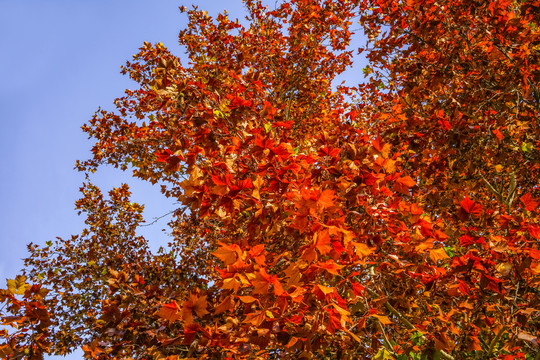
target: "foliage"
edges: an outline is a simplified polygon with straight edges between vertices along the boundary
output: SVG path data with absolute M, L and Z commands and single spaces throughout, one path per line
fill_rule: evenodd
M 7 342 L 0 346 L 1 357 L 39 359 L 43 353 L 66 354 L 81 345 L 87 359 L 490 359 L 539 358 L 540 222 L 538 215 L 540 76 L 539 2 L 535 0 L 491 1 L 375 0 L 371 1 L 293 0 L 281 2 L 272 10 L 255 0 L 244 0 L 248 14 L 246 27 L 222 14 L 214 19 L 198 9 L 186 10 L 190 24 L 178 36 L 191 61 L 186 67 L 161 44 L 145 44 L 123 70 L 139 87 L 116 100 L 117 112 L 99 111 L 83 129 L 95 140 L 91 158 L 76 165 L 89 176 L 105 163 L 132 172 L 134 176 L 160 186 L 164 196 L 178 200 L 183 205 L 174 211 L 169 248 L 154 255 L 136 231 L 142 222 L 142 206 L 131 202 L 126 184 L 105 195 L 88 180 L 76 208 L 86 216 L 86 230 L 70 239 L 59 239 L 42 247 L 31 245 L 23 276 L 9 282 L 0 299 L 7 304 L 2 322 L 18 331 L 1 330 Z M 332 86 L 335 77 L 352 65 L 351 37 L 358 22 L 367 36 L 365 82 L 356 87 Z

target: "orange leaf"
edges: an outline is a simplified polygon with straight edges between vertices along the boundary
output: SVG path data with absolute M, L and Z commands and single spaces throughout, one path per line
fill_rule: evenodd
M 251 296 L 238 296 L 239 300 L 247 304 L 252 303 L 259 300 Z
M 377 318 L 383 325 L 388 325 L 392 324 L 392 322 L 387 316 L 381 315 L 376 315 L 374 314 L 370 316 Z
M 217 243 L 221 246 L 216 250 L 212 254 L 220 259 L 226 265 L 230 265 L 236 262 L 237 258 L 241 256 L 242 253 L 241 250 L 237 244 L 227 245 L 223 243 L 219 242 Z
M 241 286 L 241 281 L 240 281 L 235 277 L 232 278 L 228 278 L 223 280 L 223 284 L 222 288 L 225 289 L 231 289 L 235 291 L 236 293 Z
M 332 260 L 329 260 L 325 262 L 318 265 L 321 269 L 325 269 L 327 271 L 331 274 L 335 275 L 339 275 L 339 271 L 337 271 L 344 267 L 343 266 L 338 264 Z
M 322 255 L 324 255 L 330 252 L 333 248 L 332 248 L 330 236 L 328 230 L 323 230 L 317 234 L 316 247 Z
M 182 316 L 185 323 L 189 324 L 193 322 L 193 312 L 197 313 L 197 316 L 201 317 L 209 313 L 206 309 L 207 305 L 206 296 L 199 296 L 195 294 L 190 294 L 190 300 L 184 301 L 182 309 Z
M 260 311 L 260 312 L 251 313 L 246 315 L 246 319 L 242 322 L 246 323 L 251 324 L 258 327 L 265 319 L 265 313 L 264 311 Z
M 374 251 L 371 249 L 365 244 L 364 243 L 352 242 L 353 246 L 354 246 L 356 251 L 356 255 L 361 258 L 365 257 L 369 255 Z
M 540 239 L 540 227 L 531 225 L 529 225 L 527 229 L 531 236 L 532 236 L 536 239 Z
M 383 158 L 388 158 L 389 153 L 391 149 L 391 145 L 387 143 L 388 144 L 381 144 L 382 139 L 379 135 L 373 142 L 372 144 L 375 149 L 379 152 L 380 152 Z
M 416 183 L 410 176 L 406 176 L 404 177 L 398 178 L 396 181 L 404 186 L 409 188 L 415 186 L 416 184 Z
M 164 319 L 165 319 L 171 323 L 180 319 L 179 310 L 179 308 L 178 304 L 174 301 L 169 302 L 171 303 L 166 304 L 165 303 L 157 313 L 158 316 Z
M 231 296 L 228 296 L 216 307 L 214 313 L 217 314 L 223 313 L 223 312 L 232 310 L 233 309 L 233 305 Z
M 332 190 L 324 190 L 321 194 L 317 202 L 322 208 L 323 209 L 334 206 L 333 200 L 334 196 L 334 191 Z
M 405 177 L 398 178 L 394 184 L 394 190 L 406 195 L 409 195 L 409 188 L 410 188 L 416 185 L 416 184 L 413 179 L 409 176 L 405 176 Z
M 437 264 L 438 260 L 442 260 L 447 259 L 449 258 L 444 249 L 442 247 L 437 249 L 433 249 L 429 251 L 429 255 L 432 261 L 436 264 Z

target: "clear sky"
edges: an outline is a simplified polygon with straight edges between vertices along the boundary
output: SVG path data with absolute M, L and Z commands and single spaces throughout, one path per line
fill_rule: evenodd
M 74 202 L 79 197 L 78 188 L 85 178 L 73 169 L 76 159 L 87 159 L 90 155 L 91 143 L 80 128 L 99 107 L 111 109 L 114 98 L 121 96 L 126 88 L 135 87 L 134 83 L 120 74 L 120 67 L 135 54 L 144 41 L 164 43 L 174 54 L 181 55 L 181 50 L 177 43 L 177 32 L 186 25 L 186 17 L 178 12 L 178 6 L 194 4 L 214 15 L 226 8 L 231 18 L 242 17 L 243 7 L 240 0 L 217 1 L 213 0 L 182 1 L 169 0 L 0 0 L 0 200 L 0 286 L 5 286 L 4 279 L 14 277 L 22 267 L 22 258 L 26 256 L 26 245 L 30 242 L 41 244 L 57 236 L 66 237 L 80 232 L 83 223 L 74 210 Z M 172 205 L 161 197 L 158 191 L 148 184 L 135 181 L 119 170 L 103 169 L 91 179 L 105 191 L 124 182 L 130 183 L 135 201 L 146 204 L 144 216 L 149 220 L 168 212 Z M 168 241 L 160 229 L 165 226 L 166 219 L 156 225 L 144 229 L 141 233 L 150 239 L 152 248 L 157 248 Z M 72 359 L 82 358 L 79 354 L 68 357 Z

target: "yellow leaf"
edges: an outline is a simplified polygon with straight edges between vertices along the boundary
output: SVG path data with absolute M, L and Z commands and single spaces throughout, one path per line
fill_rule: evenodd
M 496 270 L 504 277 L 508 276 L 510 274 L 512 270 L 512 264 L 510 263 L 501 263 L 496 266 Z
M 364 243 L 352 242 L 352 243 L 355 248 L 357 256 L 358 256 L 361 258 L 365 257 L 369 255 L 374 251 L 371 249 L 365 244 Z
M 17 275 L 15 279 L 14 280 L 10 279 L 6 279 L 8 290 L 11 294 L 22 295 L 23 295 L 30 285 L 26 283 L 26 277 L 23 275 Z
M 327 295 L 334 292 L 335 290 L 335 288 L 333 287 L 329 287 L 321 285 L 318 284 L 317 286 L 321 291 L 325 295 Z
M 392 322 L 387 316 L 381 315 L 377 315 L 373 314 L 375 315 L 370 315 L 378 319 L 383 325 L 387 325 L 392 324 Z
M 373 358 L 373 360 L 385 360 L 394 358 L 392 356 L 386 349 L 383 348 L 378 351 L 378 352 Z
M 444 249 L 445 248 L 437 248 L 439 249 L 434 249 L 430 250 L 430 258 L 431 258 L 433 262 L 437 264 L 438 260 L 443 260 L 449 258 Z

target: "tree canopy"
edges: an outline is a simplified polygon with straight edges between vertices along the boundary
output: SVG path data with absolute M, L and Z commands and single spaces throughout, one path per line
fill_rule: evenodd
M 45 354 L 66 354 L 81 346 L 86 359 L 539 359 L 540 313 L 540 136 L 540 0 L 289 0 L 266 6 L 259 0 L 243 0 L 248 14 L 244 25 L 223 13 L 214 18 L 202 10 L 181 8 L 189 17 L 189 24 L 178 36 L 190 59 L 185 65 L 162 44 L 145 43 L 123 70 L 138 86 L 115 101 L 116 111 L 98 111 L 82 129 L 95 141 L 90 159 L 77 162 L 77 169 L 88 175 L 76 207 L 87 220 L 82 233 L 41 246 L 30 244 L 23 272 L 0 291 L 3 344 L 0 349 L 2 359 L 40 359 Z M 143 220 L 143 206 L 131 201 L 127 184 L 105 193 L 91 182 L 92 174 L 107 164 L 160 187 L 162 195 L 179 201 L 169 225 L 169 247 L 157 253 L 150 252 L 147 240 L 136 233 Z M 352 87 L 336 83 L 335 78 L 349 68 L 365 74 L 365 81 Z M 351 59 L 357 50 L 370 61 L 364 69 L 357 68 Z M 358 50 L 350 47 L 351 38 L 365 35 L 368 43 Z

